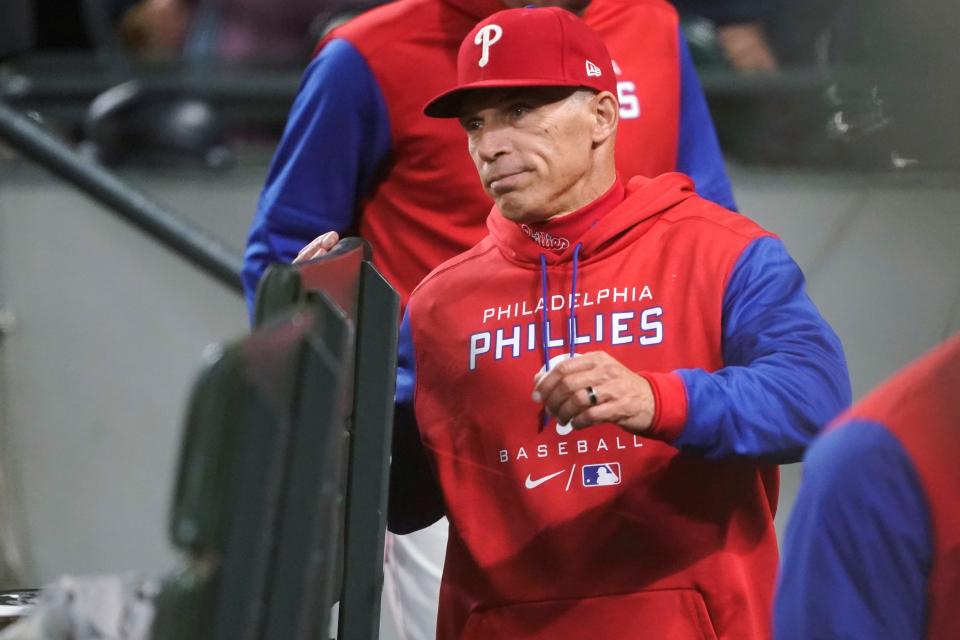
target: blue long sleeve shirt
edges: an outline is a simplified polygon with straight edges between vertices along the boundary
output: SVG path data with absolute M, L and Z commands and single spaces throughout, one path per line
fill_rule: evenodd
M 806 455 L 802 485 L 788 526 L 775 605 L 775 637 L 779 640 L 806 640 L 852 638 L 911 640 L 925 638 L 926 588 L 933 555 L 928 511 L 916 472 L 898 439 L 880 424 L 858 419 L 828 433 L 814 443 Z

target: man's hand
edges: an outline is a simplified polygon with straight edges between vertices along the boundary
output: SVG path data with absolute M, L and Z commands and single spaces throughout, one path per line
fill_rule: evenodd
M 151 55 L 171 56 L 178 53 L 189 29 L 192 16 L 192 8 L 182 0 L 141 0 L 125 13 L 118 26 L 120 36 L 126 46 L 136 51 Z
M 339 242 L 339 235 L 334 231 L 330 231 L 319 236 L 312 241 L 302 249 L 293 261 L 293 264 L 301 263 L 326 254 Z
M 543 403 L 550 415 L 555 416 L 559 425 L 572 421 L 574 428 L 582 428 L 599 423 L 614 423 L 631 432 L 641 434 L 649 429 L 654 418 L 655 403 L 651 386 L 645 378 L 636 374 L 605 352 L 591 352 L 562 362 L 545 374 L 539 373 L 535 379 L 534 401 Z M 593 404 L 590 392 L 591 388 L 595 399 Z
M 747 73 L 758 72 L 772 73 L 776 71 L 778 67 L 775 57 L 769 46 L 762 26 L 758 23 L 728 24 L 717 29 L 717 39 L 719 44 L 732 66 L 738 71 Z

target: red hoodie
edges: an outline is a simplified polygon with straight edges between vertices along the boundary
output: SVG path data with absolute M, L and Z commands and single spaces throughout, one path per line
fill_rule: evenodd
M 540 248 L 545 237 L 505 219 L 495 208 L 487 219 L 490 235 L 469 251 L 437 268 L 412 294 L 402 334 L 398 403 L 412 402 L 419 434 L 436 476 L 451 526 L 440 599 L 438 638 L 670 638 L 767 638 L 777 558 L 773 521 L 777 492 L 777 468 L 761 461 L 796 460 L 819 426 L 850 399 L 840 344 L 803 292 L 802 277 L 777 240 L 751 221 L 696 196 L 687 177 L 669 173 L 655 179 L 633 178 L 622 202 L 558 252 L 554 234 L 547 249 Z M 603 350 L 650 380 L 658 403 L 652 432 L 641 438 L 608 423 L 573 432 L 541 419 L 541 406 L 530 401 L 534 375 L 548 359 L 570 351 Z M 425 524 L 404 525 L 392 511 L 391 527 L 400 531 Z M 395 452 L 394 466 L 405 463 Z

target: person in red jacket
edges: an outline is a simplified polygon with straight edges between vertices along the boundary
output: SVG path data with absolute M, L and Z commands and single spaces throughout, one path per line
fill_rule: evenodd
M 304 244 L 324 231 L 357 232 L 373 246 L 375 264 L 401 295 L 402 305 L 416 285 L 437 265 L 474 245 L 485 235 L 484 219 L 491 203 L 476 179 L 455 123 L 426 119 L 421 111 L 424 102 L 455 80 L 457 47 L 476 22 L 508 6 L 552 4 L 583 12 L 584 20 L 599 32 L 614 56 L 621 113 L 621 135 L 617 143 L 618 164 L 629 175 L 653 176 L 678 169 L 694 178 L 698 193 L 725 206 L 736 206 L 707 105 L 673 8 L 662 0 L 398 0 L 367 12 L 331 32 L 318 46 L 318 55 L 307 69 L 271 166 L 249 234 L 243 269 L 244 288 L 250 308 L 258 281 L 269 263 L 291 261 Z
M 887 380 L 834 422 L 809 450 L 805 458 L 804 476 L 784 544 L 784 561 L 775 605 L 775 635 L 778 640 L 817 638 L 882 638 L 943 640 L 960 638 L 960 621 L 954 609 L 960 598 L 960 339 L 960 332 Z
M 437 629 L 438 639 L 517 638 L 769 638 L 777 552 L 773 521 L 777 498 L 777 463 L 797 461 L 819 428 L 850 401 L 849 381 L 840 342 L 806 295 L 803 276 L 779 239 L 747 219 L 698 196 L 686 175 L 668 173 L 655 178 L 619 176 L 614 149 L 620 114 L 613 63 L 598 35 L 568 11 L 546 8 L 500 11 L 478 24 L 459 46 L 457 85 L 425 106 L 427 115 L 458 119 L 482 185 L 496 204 L 487 218 L 488 235 L 475 247 L 437 267 L 411 294 L 401 329 L 389 525 L 399 535 L 419 529 L 446 515 L 450 523 Z M 317 244 L 305 249 L 302 259 L 324 249 Z

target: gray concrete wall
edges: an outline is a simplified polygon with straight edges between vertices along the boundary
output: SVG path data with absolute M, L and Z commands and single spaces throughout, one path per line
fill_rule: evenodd
M 960 183 L 955 176 L 920 174 L 856 174 L 763 170 L 732 167 L 732 175 L 741 211 L 781 236 L 806 275 L 810 295 L 841 338 L 848 359 L 855 400 L 898 369 L 960 328 Z M 781 501 L 776 523 L 782 538 L 801 476 L 801 464 L 781 467 Z
M 240 299 L 83 197 L 19 162 L 0 163 L 0 306 L 16 314 L 17 329 L 2 342 L 2 464 L 9 475 L 16 526 L 24 552 L 27 584 L 41 582 L 65 572 L 82 573 L 136 569 L 159 572 L 172 562 L 163 531 L 185 397 L 205 344 L 245 332 L 245 311 Z M 781 235 L 808 276 L 811 295 L 841 336 L 847 350 L 856 396 L 960 327 L 960 187 L 953 176 L 828 174 L 734 168 L 732 172 L 741 210 Z M 266 155 L 260 155 L 223 175 L 194 171 L 128 172 L 132 181 L 240 249 L 265 169 Z M 796 466 L 786 468 L 778 528 L 785 524 L 800 475 Z
M 16 328 L 3 340 L 3 466 L 8 475 L 18 537 L 24 554 L 24 584 L 39 584 L 63 573 L 111 572 L 138 569 L 156 572 L 171 566 L 172 558 L 166 542 L 165 522 L 185 398 L 205 345 L 246 331 L 246 316 L 241 299 L 91 201 L 40 172 L 9 161 L 0 167 L 0 306 L 16 316 Z M 246 211 L 234 209 L 237 186 L 172 174 L 154 176 L 147 188 L 172 204 L 194 211 L 201 222 L 219 224 L 236 247 L 240 245 L 247 218 L 254 186 L 243 199 Z M 224 218 L 236 216 L 232 224 L 223 225 Z

